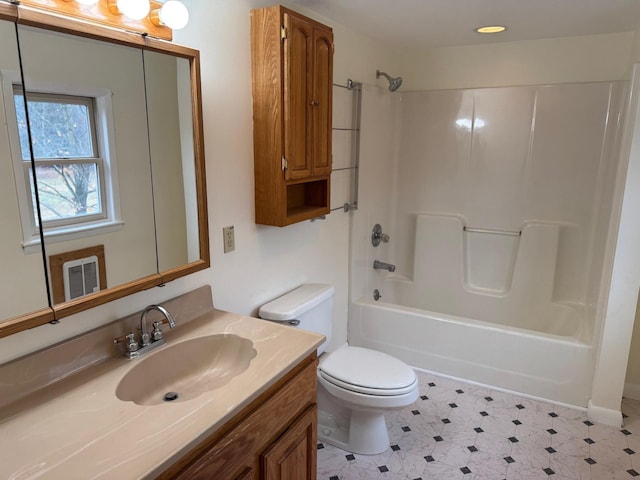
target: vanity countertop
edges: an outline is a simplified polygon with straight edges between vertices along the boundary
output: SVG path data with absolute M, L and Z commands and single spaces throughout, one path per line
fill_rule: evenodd
M 212 310 L 183 326 L 166 333 L 167 344 L 143 357 L 143 361 L 170 345 L 191 338 L 219 333 L 232 333 L 252 340 L 257 353 L 246 370 L 221 387 L 189 400 L 145 406 L 123 401 L 116 397 L 116 388 L 123 376 L 141 360 L 112 357 L 32 393 L 0 409 L 0 478 L 19 480 L 36 478 L 92 479 L 96 478 L 113 479 L 154 478 L 214 432 L 244 407 L 293 369 L 296 364 L 315 350 L 324 338 L 320 335 L 258 319 L 216 310 Z

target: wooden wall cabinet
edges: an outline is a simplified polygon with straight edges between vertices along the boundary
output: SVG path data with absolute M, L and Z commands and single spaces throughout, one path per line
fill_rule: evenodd
M 254 152 L 256 223 L 279 226 L 287 225 L 330 213 L 330 183 L 332 152 L 331 143 L 332 131 L 333 35 L 331 28 L 281 6 L 275 6 L 251 11 L 252 84 L 253 92 Z
M 261 395 L 232 419 L 227 424 L 160 476 L 159 479 L 203 480 L 315 480 L 317 463 L 317 426 L 316 381 L 317 357 L 315 351 L 279 382 Z

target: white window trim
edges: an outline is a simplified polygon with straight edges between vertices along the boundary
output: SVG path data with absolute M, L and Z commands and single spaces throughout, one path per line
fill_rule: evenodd
M 101 193 L 105 196 L 106 218 L 95 222 L 87 222 L 48 229 L 45 233 L 45 243 L 55 243 L 87 237 L 120 230 L 123 226 L 120 207 L 117 168 L 115 132 L 113 116 L 112 94 L 110 90 L 89 86 L 37 81 L 24 78 L 30 92 L 88 97 L 95 98 L 95 127 L 98 156 L 103 159 L 104 189 Z M 2 93 L 7 123 L 11 153 L 23 235 L 22 245 L 25 253 L 40 252 L 40 235 L 31 231 L 35 220 L 29 199 L 30 195 L 29 177 L 24 172 L 24 162 L 22 158 L 14 100 L 14 84 L 21 84 L 20 73 L 10 70 L 0 70 L 2 81 Z
M 45 234 L 46 243 L 58 243 L 117 231 L 122 229 L 124 225 L 124 221 L 101 221 L 99 222 L 88 222 L 70 227 L 62 228 L 58 228 L 54 231 Z M 25 253 L 33 253 L 40 252 L 40 240 L 38 236 L 21 243 Z

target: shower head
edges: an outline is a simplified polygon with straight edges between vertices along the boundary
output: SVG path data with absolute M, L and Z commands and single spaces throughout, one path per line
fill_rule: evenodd
M 379 70 L 376 70 L 376 78 L 380 78 L 378 77 L 383 76 L 389 81 L 389 91 L 394 92 L 402 85 L 403 80 L 400 76 L 395 78 L 391 77 L 386 73 Z

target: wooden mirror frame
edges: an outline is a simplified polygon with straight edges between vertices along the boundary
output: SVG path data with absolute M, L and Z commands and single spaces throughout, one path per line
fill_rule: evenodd
M 202 118 L 200 63 L 199 51 L 144 35 L 111 28 L 74 19 L 23 5 L 0 2 L 0 19 L 23 25 L 74 35 L 159 53 L 164 53 L 189 60 L 190 70 L 196 186 L 196 196 L 198 212 L 198 230 L 200 259 L 193 262 L 94 293 L 95 294 L 4 320 L 0 319 L 0 338 L 64 318 L 114 300 L 163 284 L 209 267 L 210 263 L 204 145 Z

